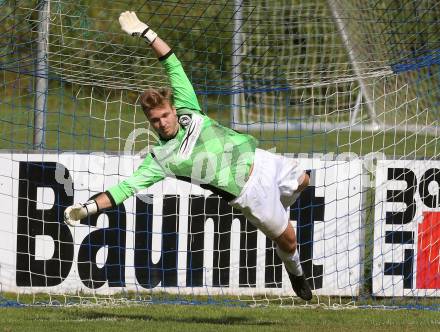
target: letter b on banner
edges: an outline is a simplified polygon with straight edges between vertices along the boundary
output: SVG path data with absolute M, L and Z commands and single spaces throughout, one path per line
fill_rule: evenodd
M 60 284 L 68 275 L 72 264 L 73 254 L 73 239 L 68 226 L 63 223 L 63 212 L 65 207 L 73 203 L 73 197 L 67 196 L 63 184 L 59 184 L 55 178 L 56 162 L 20 162 L 19 178 L 17 236 L 17 247 L 16 280 L 17 286 L 54 286 Z M 36 257 L 36 238 L 41 235 L 51 237 L 54 243 L 54 252 L 51 258 L 46 260 Z M 54 193 L 54 201 L 51 209 L 37 209 L 37 188 L 51 188 Z

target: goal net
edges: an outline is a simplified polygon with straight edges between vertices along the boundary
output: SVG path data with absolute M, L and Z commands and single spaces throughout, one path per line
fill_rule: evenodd
M 120 12 L 131 9 L 174 49 L 195 89 L 202 109 L 219 123 L 257 137 L 261 148 L 296 158 L 311 175 L 311 184 L 289 211 L 298 237 L 298 247 L 303 268 L 314 293 L 313 304 L 335 305 L 416 306 L 435 308 L 435 298 L 440 295 L 439 253 L 440 219 L 439 103 L 440 97 L 440 5 L 432 1 L 285 0 L 231 1 L 60 1 L 4 0 L 0 2 L 0 112 L 0 214 L 0 279 L 2 303 L 13 296 L 16 302 L 91 303 L 126 301 L 231 302 L 305 304 L 294 296 L 285 270 L 275 252 L 273 243 L 225 201 L 194 184 L 167 179 L 136 195 L 117 208 L 84 221 L 80 227 L 70 228 L 61 221 L 65 207 L 88 199 L 131 175 L 156 139 L 139 105 L 139 94 L 148 87 L 169 86 L 168 79 L 153 53 L 143 41 L 121 32 L 118 20 Z

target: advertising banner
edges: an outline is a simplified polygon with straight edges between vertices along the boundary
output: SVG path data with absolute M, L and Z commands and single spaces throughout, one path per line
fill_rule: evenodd
M 411 160 L 378 161 L 376 172 L 376 186 L 374 236 L 373 282 L 373 294 L 380 296 L 440 296 L 440 267 L 439 263 L 440 255 L 440 206 L 439 202 L 440 194 L 440 161 Z
M 81 291 L 108 294 L 123 290 L 176 292 L 194 294 L 273 294 L 292 295 L 289 279 L 270 241 L 227 202 L 194 184 L 168 178 L 127 200 L 115 209 L 106 211 L 82 221 L 78 227 L 69 227 L 63 223 L 64 208 L 72 204 L 85 201 L 131 175 L 142 161 L 140 157 L 97 154 L 6 154 L 1 154 L 0 183 L 0 281 L 3 291 L 70 293 Z M 302 266 L 316 295 L 358 295 L 362 270 L 363 239 L 362 210 L 362 165 L 360 160 L 342 161 L 330 161 L 302 158 L 300 162 L 304 169 L 311 170 L 312 183 L 291 208 L 290 217 L 296 229 Z

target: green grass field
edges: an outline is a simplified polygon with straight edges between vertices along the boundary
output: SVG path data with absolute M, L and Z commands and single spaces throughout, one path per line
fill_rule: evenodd
M 291 307 L 260 307 L 254 308 L 242 307 L 175 305 L 145 305 L 147 306 L 94 307 L 64 307 L 56 308 L 40 307 L 0 308 L 0 331 L 87 331 L 174 331 L 324 331 L 431 331 L 440 330 L 440 316 L 438 312 L 429 311 L 360 309 L 356 310 L 333 310 L 305 308 L 301 309 L 295 309 Z

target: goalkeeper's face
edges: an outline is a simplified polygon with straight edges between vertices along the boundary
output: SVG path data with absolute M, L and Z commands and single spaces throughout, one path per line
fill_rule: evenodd
M 158 133 L 161 138 L 166 140 L 173 138 L 177 134 L 179 127 L 178 120 L 175 108 L 168 103 L 163 104 L 165 105 L 161 105 L 149 110 L 146 115 L 150 123 L 154 130 Z

